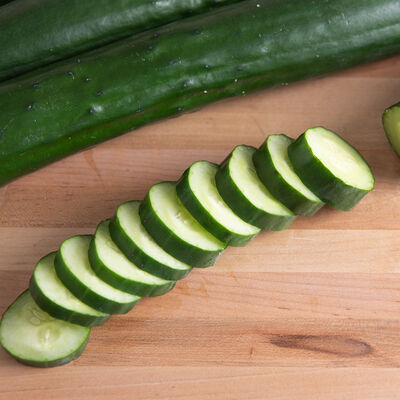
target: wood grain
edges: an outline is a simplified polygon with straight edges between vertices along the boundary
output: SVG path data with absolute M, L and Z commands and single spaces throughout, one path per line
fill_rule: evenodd
M 340 133 L 360 150 L 371 165 L 376 177 L 376 189 L 351 212 L 345 213 L 326 208 L 313 218 L 299 217 L 291 228 L 282 232 L 263 232 L 245 248 L 229 248 L 212 269 L 194 271 L 171 292 L 159 298 L 143 299 L 131 313 L 113 318 L 103 326 L 94 328 L 88 347 L 80 359 L 66 366 L 48 370 L 39 370 L 18 364 L 1 349 L 0 354 L 0 399 L 162 399 L 217 400 L 260 399 L 400 399 L 400 241 L 400 162 L 387 143 L 380 122 L 382 110 L 400 99 L 400 56 L 381 62 L 333 75 L 218 103 L 195 113 L 151 125 L 76 155 L 14 182 L 0 190 L 0 314 L 26 286 L 35 263 L 41 256 L 56 249 L 63 239 L 74 234 L 92 232 L 99 221 L 112 215 L 118 203 L 131 199 L 142 199 L 150 185 L 158 181 L 176 179 L 191 162 L 201 159 L 220 162 L 236 143 L 259 145 L 267 134 L 284 132 L 294 137 L 310 126 L 323 125 Z

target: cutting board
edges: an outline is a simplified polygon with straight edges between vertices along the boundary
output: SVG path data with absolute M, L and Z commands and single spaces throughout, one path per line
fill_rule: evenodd
M 400 399 L 400 162 L 386 141 L 380 121 L 383 110 L 400 99 L 400 56 L 334 75 L 269 90 L 209 106 L 200 111 L 151 125 L 78 154 L 16 181 L 0 190 L 0 314 L 25 289 L 36 261 L 48 252 L 56 250 L 62 240 L 74 234 L 92 233 L 99 221 L 111 216 L 119 203 L 132 199 L 142 199 L 151 184 L 164 180 L 176 180 L 191 162 L 201 159 L 220 162 L 235 145 L 243 143 L 258 146 L 268 134 L 284 132 L 294 138 L 311 126 L 322 125 L 336 131 L 358 148 L 371 165 L 376 177 L 376 188 L 351 213 L 325 208 L 313 217 L 298 217 L 290 229 L 280 232 L 263 232 L 245 248 L 229 248 L 213 268 L 195 270 L 172 291 L 161 297 L 144 299 L 127 315 L 113 317 L 103 326 L 94 328 L 87 349 L 79 359 L 66 366 L 44 370 L 19 365 L 4 351 L 0 349 L 0 400 L 75 399 L 161 399 L 209 400 L 266 399 Z

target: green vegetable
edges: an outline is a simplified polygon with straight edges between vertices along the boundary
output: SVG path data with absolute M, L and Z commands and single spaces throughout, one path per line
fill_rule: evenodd
M 156 120 L 181 113 L 222 98 L 246 94 L 254 90 L 334 71 L 388 56 L 400 51 L 400 8 L 397 0 L 330 0 L 316 2 L 312 0 L 247 0 L 209 13 L 179 21 L 158 29 L 142 33 L 74 58 L 63 61 L 0 84 L 0 185 L 63 157 Z
M 257 151 L 253 154 L 253 160 L 258 176 L 270 193 L 292 211 L 297 214 L 310 216 L 314 214 L 325 204 L 307 188 L 294 171 L 288 156 L 288 147 L 294 140 L 285 135 L 280 135 L 270 135 Z
M 28 290 L 26 290 L 16 299 L 4 313 L 0 323 L 0 342 L 6 351 L 21 363 L 37 367 L 53 367 L 65 364 L 79 357 L 85 348 L 89 338 L 90 328 L 77 325 L 54 318 L 40 309 L 33 300 Z
M 315 127 L 308 130 L 289 146 L 288 151 L 290 160 L 296 172 L 305 185 L 322 200 L 332 207 L 345 211 L 352 209 L 374 186 L 374 178 L 369 166 L 357 150 L 333 132 L 321 127 Z
M 5 9 L 0 9 L 0 81 L 77 54 L 92 49 L 145 30 L 169 23 L 195 13 L 201 13 L 226 4 L 233 3 L 240 0 L 164 0 L 160 1 L 146 0 L 39 0 L 18 0 Z M 0 4 L 6 3 L 11 0 L 2 0 Z
M 400 157 L 400 103 L 398 103 L 386 109 L 383 115 L 383 124 L 386 135 L 389 142 L 391 146 L 398 156 Z

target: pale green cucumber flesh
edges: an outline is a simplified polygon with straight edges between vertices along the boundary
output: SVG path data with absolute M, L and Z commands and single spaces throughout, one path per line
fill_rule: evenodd
M 83 351 L 87 343 L 90 332 L 90 328 L 77 325 L 64 321 L 56 319 L 52 317 L 37 306 L 27 289 L 10 306 L 3 315 L 0 325 L 0 342 L 6 351 L 19 361 L 25 364 L 40 367 L 49 367 L 62 365 L 71 361 L 79 356 Z
M 386 135 L 389 142 L 391 146 L 398 156 L 400 157 L 400 103 L 385 110 L 383 117 L 383 124 Z

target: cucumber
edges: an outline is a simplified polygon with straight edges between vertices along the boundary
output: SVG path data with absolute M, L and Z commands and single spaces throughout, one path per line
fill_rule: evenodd
M 162 249 L 152 238 L 145 229 L 140 221 L 139 212 L 140 201 L 132 201 L 121 204 L 118 208 L 114 217 L 109 226 L 111 237 L 127 258 L 140 268 L 145 271 L 155 276 L 168 280 L 177 280 L 182 279 L 187 276 L 191 269 L 191 267 L 173 257 Z
M 99 278 L 91 268 L 88 256 L 88 252 L 92 236 L 90 235 L 80 235 L 71 237 L 62 243 L 57 253 L 55 260 L 55 264 L 57 275 L 65 286 L 78 298 L 86 304 L 102 312 L 112 314 L 121 314 L 130 311 L 140 299 L 140 297 L 121 291 L 109 285 Z
M 398 103 L 386 109 L 383 115 L 382 119 L 385 132 L 388 140 L 391 146 L 398 156 L 400 157 L 400 103 Z
M 91 265 L 95 273 L 105 282 L 119 290 L 139 296 L 158 296 L 166 293 L 172 289 L 175 285 L 176 281 L 165 280 L 147 273 L 128 260 L 112 240 L 109 230 L 109 220 L 100 223 L 91 242 L 89 250 L 89 257 Z
M 315 127 L 308 130 L 289 146 L 288 151 L 291 162 L 296 172 L 307 187 L 323 201 L 332 207 L 345 211 L 352 209 L 374 186 L 374 178 L 370 168 L 359 152 L 342 138 L 335 133 L 322 127 Z
M 400 8 L 397 0 L 337 0 L 333 1 L 295 0 L 248 0 L 221 8 L 212 12 L 178 21 L 163 27 L 136 35 L 70 59 L 59 62 L 0 84 L 0 185 L 68 155 L 156 120 L 181 113 L 229 96 L 244 95 L 254 90 L 343 69 L 400 52 Z M 15 40 L 11 40 L 11 46 L 17 48 Z
M 158 245 L 173 256 L 193 267 L 207 267 L 213 265 L 224 249 L 226 245 L 212 235 L 199 224 L 181 203 L 177 195 L 175 182 L 163 182 L 153 185 L 150 189 L 139 209 L 139 212 L 142 224 Z
M 306 187 L 295 172 L 288 156 L 288 147 L 294 140 L 283 134 L 278 135 L 270 135 L 266 140 L 254 154 L 253 159 L 257 174 L 270 193 L 288 208 L 295 213 L 299 215 L 310 216 L 314 215 L 324 204 L 317 196 Z
M 39 367 L 53 367 L 65 364 L 79 357 L 84 350 L 88 341 L 90 333 L 90 328 L 77 325 L 51 317 L 50 315 L 40 309 L 34 301 L 28 289 L 26 290 L 14 301 L 4 313 L 0 323 L 0 343 L 9 354 L 21 363 L 32 366 Z
M 96 310 L 83 303 L 68 290 L 59 279 L 55 270 L 54 261 L 56 252 L 49 254 L 41 259 L 37 264 L 31 278 L 29 287 L 31 295 L 40 308 L 53 317 L 84 326 L 95 326 L 100 325 L 107 321 L 109 315 Z
M 195 13 L 200 13 L 239 0 L 169 0 L 165 1 L 139 0 L 119 0 L 115 1 L 105 0 L 20 0 L 15 2 L 6 9 L 0 11 L 0 46 L 2 53 L 0 60 L 0 80 L 8 79 L 13 76 L 35 69 L 42 66 L 106 44 L 142 31 L 174 21 Z M 0 0 L 1 5 L 12 0 Z
M 259 233 L 260 229 L 243 221 L 229 208 L 220 195 L 217 189 L 215 181 L 215 176 L 218 170 L 218 166 L 207 161 L 200 161 L 191 165 L 184 173 L 176 187 L 178 196 L 182 203 L 197 221 L 208 231 L 221 241 L 232 246 L 243 246 L 246 244 Z
M 215 177 L 216 185 L 221 196 L 230 208 L 241 218 L 245 221 L 262 229 L 271 230 L 281 230 L 289 227 L 295 218 L 295 214 L 276 199 L 271 194 L 262 183 L 257 175 L 252 158 L 257 149 L 251 146 L 241 145 L 236 147 L 222 164 Z

